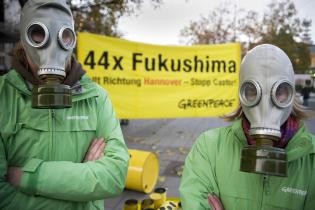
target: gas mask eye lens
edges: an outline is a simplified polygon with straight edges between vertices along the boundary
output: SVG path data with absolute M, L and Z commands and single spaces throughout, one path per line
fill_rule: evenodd
M 291 84 L 285 81 L 279 81 L 275 83 L 272 90 L 272 99 L 275 104 L 276 105 L 281 108 L 287 107 L 289 105 L 293 98 L 293 88 Z
M 28 28 L 27 29 L 27 42 L 32 46 L 37 48 L 42 47 L 47 43 L 49 36 L 48 30 L 46 26 L 44 24 L 37 22 L 30 24 Z
M 278 102 L 282 103 L 286 102 L 289 97 L 289 89 L 287 85 L 285 85 L 286 83 L 279 85 L 276 91 L 276 95 L 277 101 L 280 101 Z
M 71 45 L 74 39 L 73 34 L 68 30 L 64 30 L 63 34 L 62 35 L 62 39 L 64 43 L 68 46 L 72 46 Z
M 245 106 L 250 106 L 248 107 L 254 106 L 258 103 L 261 97 L 261 90 L 259 85 L 257 82 L 250 80 L 249 81 L 245 81 L 242 85 L 240 89 L 240 99 Z
M 38 28 L 31 31 L 33 32 L 31 32 L 30 36 L 31 34 L 31 38 L 36 44 L 40 44 L 42 41 L 43 43 L 43 41 L 45 37 L 44 30 L 43 32 L 42 28 Z
M 70 50 L 75 47 L 74 46 L 76 41 L 75 33 L 71 28 L 67 27 L 64 27 L 59 31 L 58 40 L 62 48 L 64 48 L 66 50 Z
M 245 97 L 248 101 L 252 102 L 256 99 L 257 95 L 257 91 L 254 85 L 250 83 L 249 83 L 245 84 L 244 90 L 245 92 Z

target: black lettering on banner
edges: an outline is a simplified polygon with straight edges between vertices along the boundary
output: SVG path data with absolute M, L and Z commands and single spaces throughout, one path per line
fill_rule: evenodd
M 140 53 L 133 53 L 132 58 L 133 69 L 134 71 L 138 68 L 136 68 L 137 63 L 142 63 L 142 60 L 141 59 L 137 59 L 138 56 L 142 56 L 144 54 Z
M 171 60 L 171 68 L 173 72 L 180 72 L 181 68 L 181 63 L 179 59 L 177 60 L 177 64 L 176 66 L 175 60 Z
M 151 55 L 147 58 L 144 53 L 134 52 L 132 55 L 132 71 L 143 70 L 150 72 L 160 71 L 169 72 L 183 72 L 187 73 L 191 72 L 196 73 L 237 73 L 237 68 L 236 61 L 232 60 L 211 60 L 209 56 L 205 56 L 205 59 L 195 54 L 192 58 L 177 59 L 179 58 L 166 58 L 160 53 L 155 57 Z M 91 49 L 84 60 L 84 65 L 88 66 L 92 69 L 94 69 L 95 65 L 102 66 L 106 70 L 110 69 L 113 70 L 124 70 L 123 62 L 124 56 L 118 56 L 112 55 L 107 51 L 103 51 L 100 57 L 95 57 L 95 52 Z
M 90 66 L 91 69 L 94 69 L 94 67 L 96 64 L 94 58 L 94 51 L 89 51 L 88 55 L 87 56 L 84 61 L 84 65 Z
M 145 70 L 148 71 L 154 71 L 155 69 L 155 59 L 153 58 L 151 59 L 147 57 L 145 57 Z M 150 65 L 151 63 L 151 67 Z
M 226 72 L 226 66 L 225 61 L 221 60 L 213 60 L 212 65 L 213 63 L 212 68 L 212 72 L 216 71 L 214 70 L 217 69 L 217 72 L 221 72 L 221 65 L 222 67 L 224 72 Z
M 184 65 L 183 70 L 186 72 L 190 72 L 192 69 L 191 63 L 192 61 L 188 59 L 184 59 Z
M 229 62 L 229 66 L 230 64 L 229 68 L 229 72 L 231 73 L 235 73 L 236 71 L 236 62 L 232 60 L 230 61 Z
M 95 76 L 91 78 L 92 80 L 93 81 L 99 84 L 101 83 L 101 78 L 96 76 L 95 78 Z
M 116 57 L 117 56 L 113 56 L 114 62 L 115 60 L 115 64 L 113 68 L 114 71 L 117 67 L 121 70 L 123 70 L 122 65 L 121 67 L 121 62 L 123 58 L 122 56 Z
M 99 59 L 98 60 L 97 65 L 100 66 L 101 66 L 106 70 L 111 66 L 110 64 L 109 57 L 110 59 L 109 52 L 107 51 L 103 51 L 103 52 Z M 84 65 L 89 66 L 93 70 L 96 64 L 95 59 L 95 52 L 92 50 L 88 52 L 87 56 L 84 61 Z M 110 56 L 113 58 L 114 62 L 113 69 L 111 70 L 115 70 L 118 69 L 123 70 L 122 61 L 124 57 L 122 56 Z
M 201 73 L 202 71 L 203 73 L 203 69 L 204 63 L 203 65 L 203 60 L 199 59 L 197 55 L 195 55 L 194 58 L 194 64 L 195 62 L 194 68 L 194 70 L 196 73 L 199 69 Z M 199 66 L 200 64 L 200 68 Z
M 98 65 L 103 66 L 106 71 L 109 66 L 110 65 L 108 61 L 108 52 L 106 51 L 104 51 L 98 62 Z
M 159 68 L 160 72 L 161 71 L 163 67 L 167 72 L 168 70 L 166 63 L 168 59 L 163 59 L 162 54 L 158 54 Z
M 187 109 L 210 108 L 222 108 L 233 107 L 234 102 L 235 104 L 235 99 L 233 98 L 231 99 L 181 99 L 178 103 L 178 108 L 186 110 Z

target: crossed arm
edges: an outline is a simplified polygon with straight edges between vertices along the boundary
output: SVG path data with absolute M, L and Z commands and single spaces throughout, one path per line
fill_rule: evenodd
M 91 143 L 83 161 L 83 162 L 94 161 L 100 159 L 102 156 L 103 158 L 104 151 L 106 144 L 104 139 L 102 138 L 98 139 L 94 139 Z M 9 167 L 7 171 L 7 173 L 6 178 L 8 183 L 15 187 L 19 187 L 21 179 L 22 173 L 22 169 L 19 167 Z
M 205 149 L 209 147 L 205 143 L 205 134 L 202 134 L 197 140 L 195 144 L 185 160 L 185 167 L 181 181 L 180 190 L 179 188 L 182 204 L 185 209 L 204 210 L 224 210 L 223 205 L 218 197 L 219 191 L 214 170 L 214 153 L 213 151 L 209 157 L 208 155 L 208 151 Z M 212 149 L 216 147 L 212 145 Z
M 97 116 L 102 116 L 97 123 L 96 136 L 100 136 L 106 138 L 106 150 L 104 140 L 93 140 L 82 163 L 75 163 L 67 161 L 47 161 L 35 158 L 31 158 L 22 169 L 10 166 L 7 161 L 7 151 L 5 151 L 3 140 L 0 136 L 0 209 L 4 209 L 10 204 L 8 208 L 15 209 L 19 202 L 15 202 L 17 199 L 32 200 L 36 203 L 48 203 L 48 201 L 61 205 L 65 203 L 74 202 L 84 202 L 103 199 L 117 195 L 123 190 L 127 173 L 129 156 L 127 148 L 123 140 L 119 122 L 116 118 L 110 101 L 107 98 L 101 102 L 100 110 Z M 31 207 L 22 207 L 26 209 L 35 209 Z

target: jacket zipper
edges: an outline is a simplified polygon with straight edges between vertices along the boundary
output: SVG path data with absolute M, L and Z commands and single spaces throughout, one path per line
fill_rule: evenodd
M 269 195 L 270 191 L 269 180 L 269 176 L 265 175 L 263 175 L 263 184 L 261 196 L 260 208 L 258 209 L 263 209 L 263 203 L 265 196 L 265 195 Z
M 265 194 L 268 195 L 270 194 L 270 176 L 265 175 Z
M 55 124 L 54 126 L 55 120 L 55 111 L 54 109 L 50 109 L 50 131 L 51 135 L 50 144 L 50 158 L 52 161 L 54 154 L 53 155 L 54 148 L 54 130 Z

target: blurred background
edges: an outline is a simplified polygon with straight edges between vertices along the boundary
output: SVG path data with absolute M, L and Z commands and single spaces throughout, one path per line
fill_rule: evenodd
M 309 94 L 307 108 L 315 110 L 315 25 L 315 0 L 283 0 L 279 1 L 263 0 L 259 1 L 241 0 L 237 1 L 209 0 L 115 0 L 73 0 L 69 2 L 74 16 L 76 30 L 105 35 L 129 40 L 162 45 L 185 45 L 214 44 L 234 42 L 240 42 L 242 47 L 242 55 L 255 46 L 262 43 L 274 44 L 284 50 L 290 58 L 295 71 L 297 96 L 303 104 L 303 94 Z M 157 156 L 159 161 L 159 174 L 156 187 L 166 187 L 168 197 L 179 197 L 178 188 L 185 158 L 196 138 L 201 132 L 213 128 L 227 125 L 227 123 L 218 118 L 188 118 L 180 119 L 138 120 L 120 119 L 126 143 L 130 149 L 137 149 L 154 152 Z M 7 73 L 11 67 L 11 53 L 14 46 L 19 39 L 19 13 L 26 0 L 0 0 L 0 75 Z M 149 196 L 146 193 L 126 190 L 121 196 L 106 200 L 105 205 L 106 209 L 116 210 L 121 209 L 125 200 L 134 198 L 140 200 Z M 315 120 L 309 120 L 307 125 L 311 132 L 315 135 Z
M 239 0 L 231 0 L 227 1 L 221 0 L 210 1 L 204 0 L 146 0 L 71 0 L 69 3 L 73 12 L 76 30 L 83 31 L 131 40 L 154 44 L 169 45 L 182 45 L 211 44 L 233 42 L 240 42 L 242 46 L 242 55 L 255 46 L 262 43 L 268 43 L 276 45 L 285 51 L 292 61 L 296 76 L 296 86 L 298 93 L 302 93 L 303 87 L 308 86 L 314 87 L 315 71 L 315 46 L 313 42 L 315 38 L 315 15 L 313 11 L 315 7 L 315 1 L 309 0 L 281 0 L 275 1 L 263 0 L 259 1 Z M 21 7 L 26 0 L 0 0 L 0 75 L 10 70 L 11 52 L 14 45 L 19 39 L 19 16 Z M 314 94 L 314 88 L 310 90 Z

